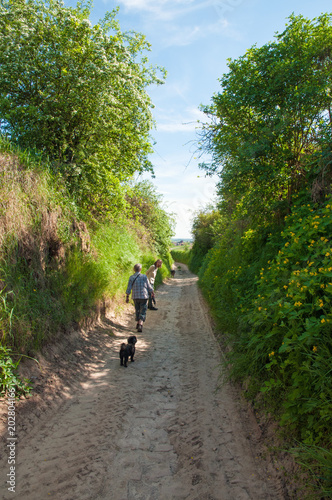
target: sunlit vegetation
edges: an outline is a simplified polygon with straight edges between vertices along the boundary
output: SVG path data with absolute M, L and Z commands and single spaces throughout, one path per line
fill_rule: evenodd
M 151 84 L 162 84 L 166 72 L 162 69 L 151 67 L 146 56 L 149 46 L 143 35 L 136 33 L 122 33 L 114 10 L 93 26 L 89 22 L 91 2 L 77 4 L 76 8 L 66 7 L 59 0 L 1 0 L 0 5 L 0 293 L 0 388 L 3 393 L 11 384 L 21 391 L 30 388 L 16 378 L 15 372 L 20 356 L 34 356 L 46 341 L 58 341 L 70 327 L 82 325 L 101 314 L 111 299 L 121 302 L 129 276 L 135 263 L 142 262 L 144 272 L 157 258 L 163 258 L 164 266 L 157 276 L 157 284 L 168 275 L 172 261 L 169 251 L 174 222 L 161 197 L 150 182 L 134 182 L 134 175 L 154 170 L 147 156 L 152 150 L 151 132 L 153 125 L 151 112 L 152 104 L 146 88 Z
M 274 41 L 259 48 L 255 46 L 238 59 L 229 62 L 229 72 L 220 79 L 222 90 L 213 96 L 211 105 L 202 107 L 209 119 L 202 127 L 198 148 L 211 154 L 212 162 L 201 166 L 206 172 L 219 174 L 218 204 L 196 215 L 193 227 L 195 239 L 188 264 L 199 274 L 201 287 L 210 304 L 214 316 L 230 348 L 227 354 L 231 376 L 242 383 L 246 390 L 245 394 L 257 408 L 275 416 L 299 461 L 313 473 L 312 483 L 321 497 L 330 497 L 332 490 L 332 466 L 330 449 L 332 432 L 332 197 L 331 189 L 332 173 L 331 99 L 332 37 L 331 15 L 324 15 L 312 21 L 292 15 L 283 33 L 277 34 Z

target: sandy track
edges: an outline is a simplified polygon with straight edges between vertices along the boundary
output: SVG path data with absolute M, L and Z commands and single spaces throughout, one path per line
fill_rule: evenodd
M 160 287 L 157 292 L 158 311 L 150 312 L 142 333 L 138 336 L 136 362 L 126 368 L 120 367 L 118 351 L 121 343 L 134 331 L 133 308 L 120 325 L 114 325 L 112 338 L 99 331 L 99 343 L 94 358 L 86 368 L 86 375 L 67 389 L 65 396 L 38 417 L 38 424 L 19 435 L 16 494 L 7 492 L 4 479 L 0 497 L 30 500 L 170 500 L 282 500 L 286 497 L 270 466 L 256 456 L 258 428 L 230 385 L 220 384 L 220 367 L 221 353 L 213 336 L 208 316 L 196 284 L 197 278 L 181 265 L 182 270 L 176 273 L 176 277 Z M 6 473 L 6 456 L 1 459 L 1 470 Z

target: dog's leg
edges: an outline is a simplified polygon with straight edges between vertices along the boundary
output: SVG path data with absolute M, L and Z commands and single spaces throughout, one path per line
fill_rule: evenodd
M 120 353 L 119 351 L 120 362 L 120 366 L 123 366 L 123 364 L 125 353 L 126 344 L 122 343 L 124 344 L 121 344 Z
M 133 344 L 131 352 L 131 362 L 132 362 L 136 361 L 134 359 L 135 350 L 135 347 Z

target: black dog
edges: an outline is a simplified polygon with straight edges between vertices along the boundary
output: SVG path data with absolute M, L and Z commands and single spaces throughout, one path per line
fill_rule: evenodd
M 120 365 L 126 367 L 127 367 L 127 363 L 130 356 L 131 362 L 134 362 L 135 346 L 137 339 L 135 335 L 129 337 L 127 341 L 128 342 L 127 344 L 123 343 L 122 342 L 119 355 L 120 357 Z

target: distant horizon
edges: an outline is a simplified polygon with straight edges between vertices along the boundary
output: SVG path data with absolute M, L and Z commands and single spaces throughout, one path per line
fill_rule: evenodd
M 193 241 L 193 240 L 192 236 L 191 238 L 189 238 L 174 237 L 170 239 L 173 241 Z

